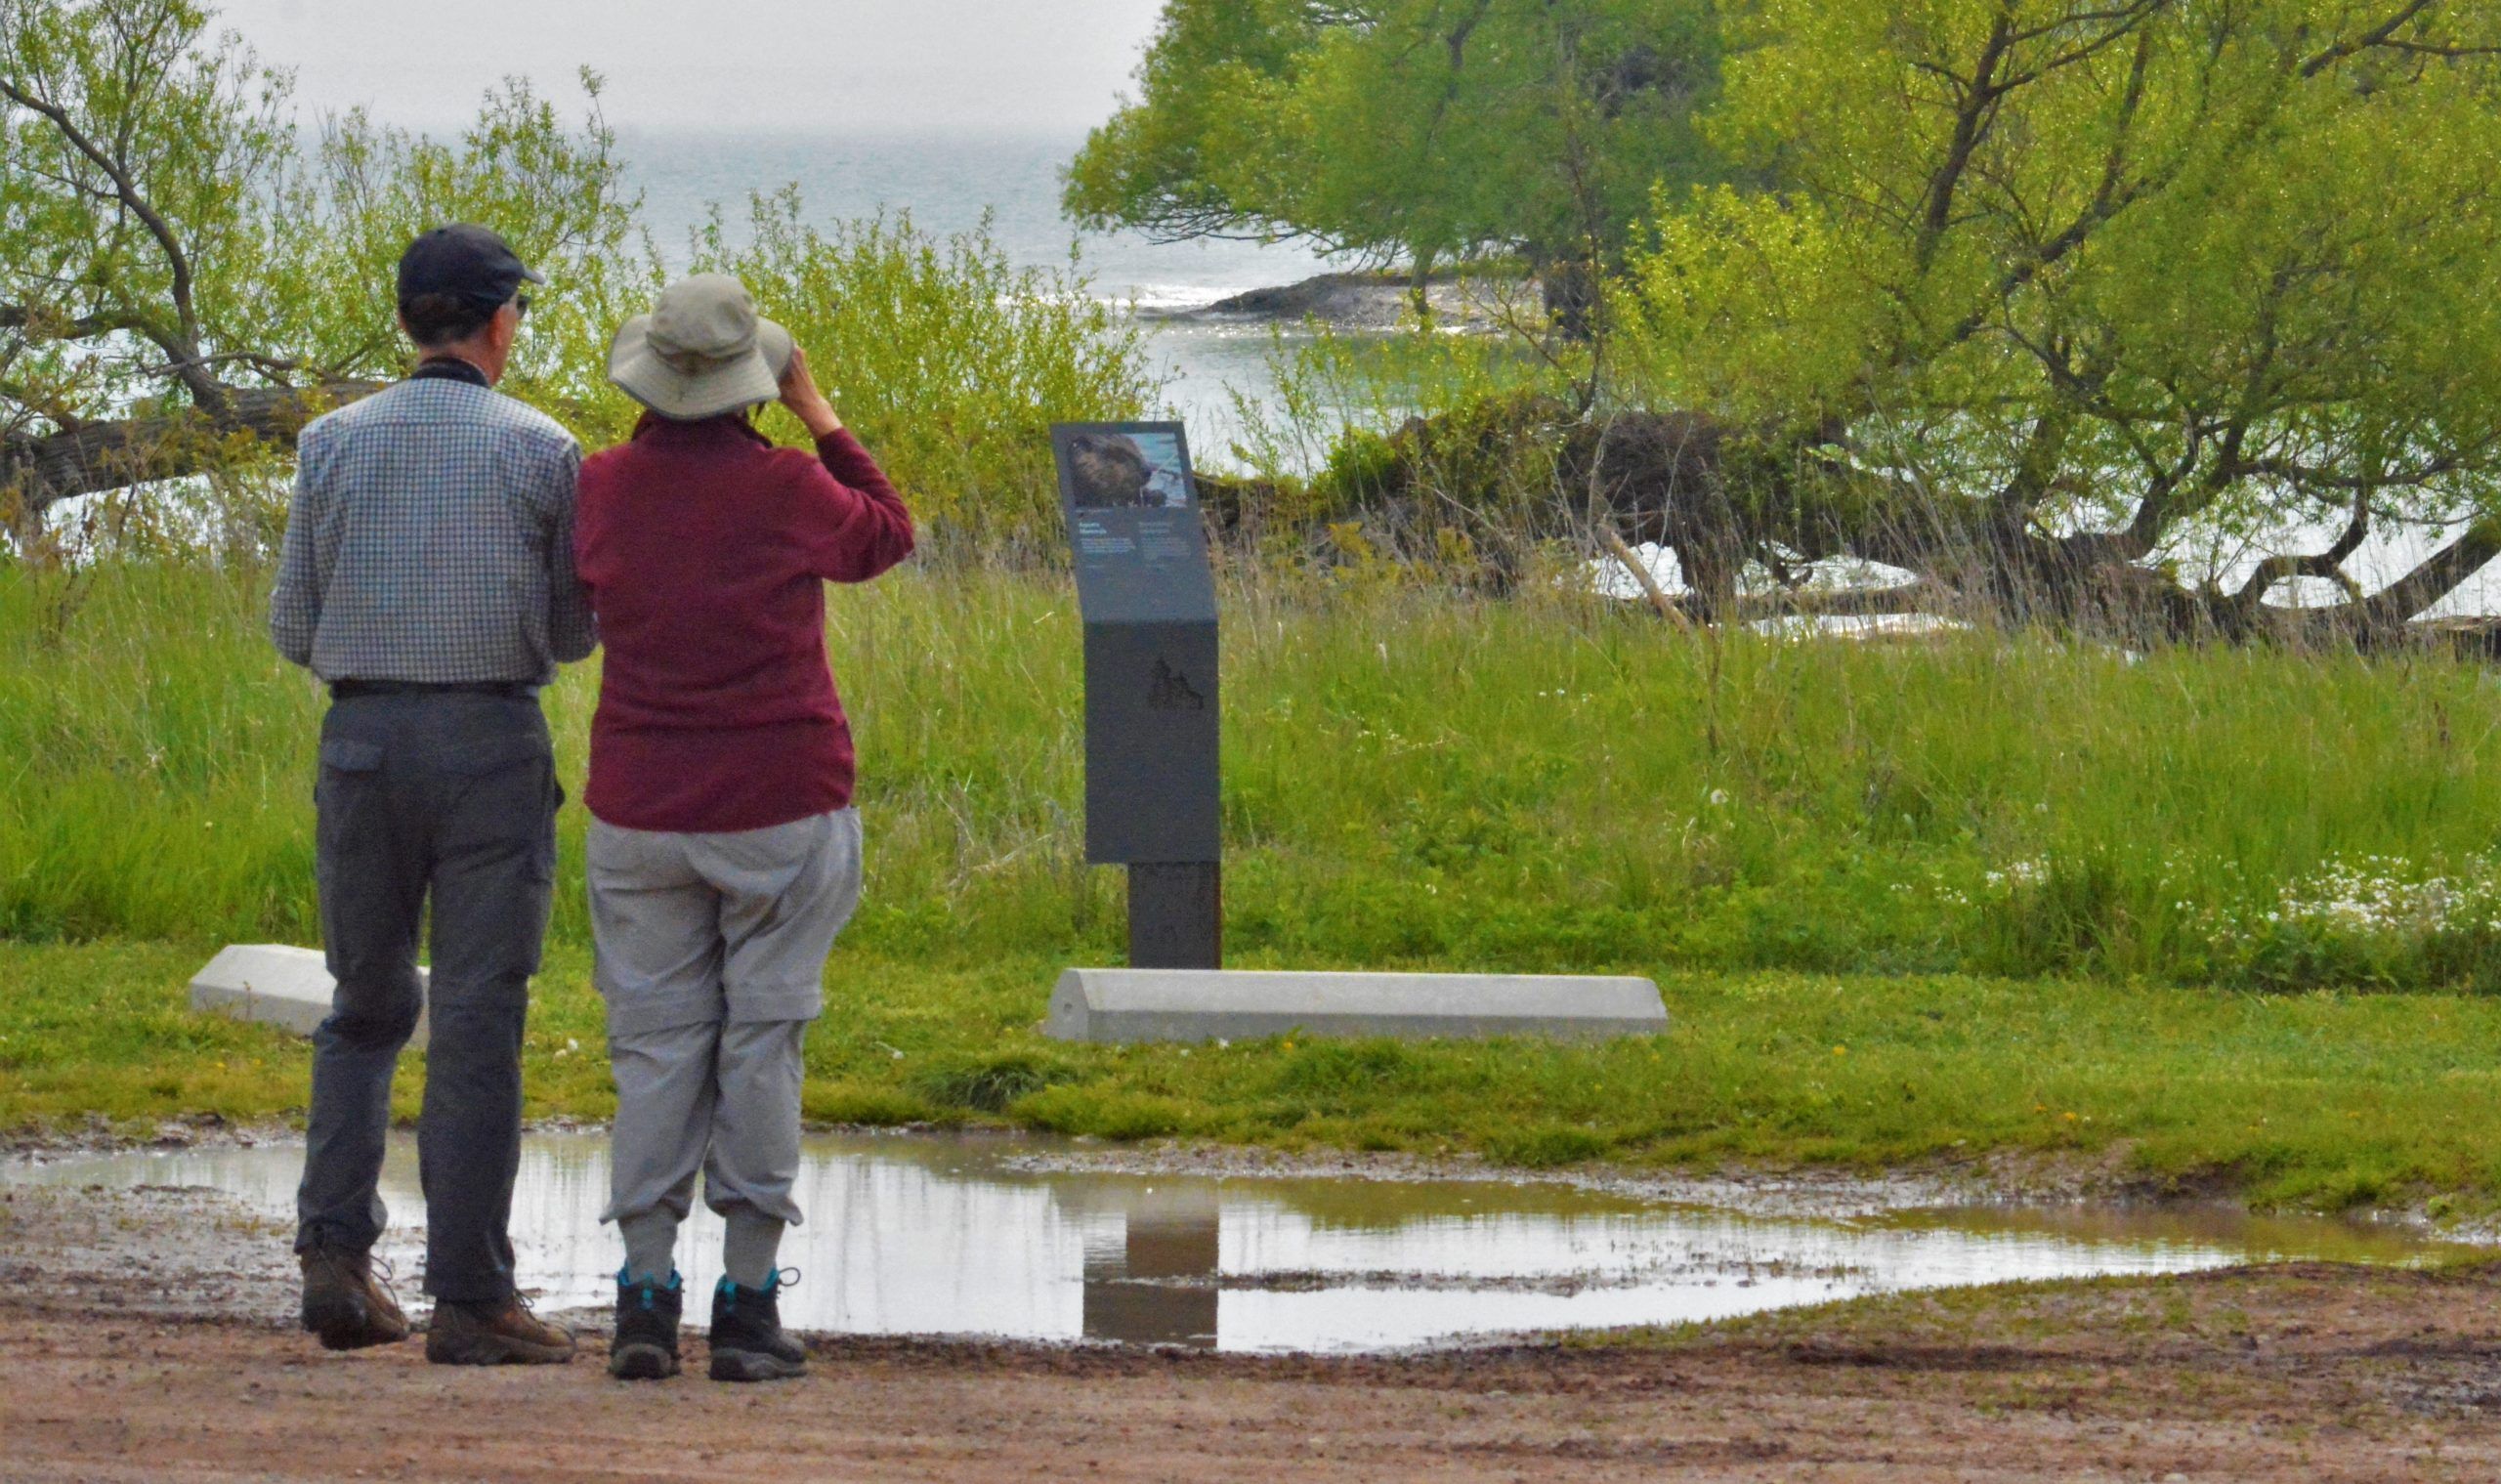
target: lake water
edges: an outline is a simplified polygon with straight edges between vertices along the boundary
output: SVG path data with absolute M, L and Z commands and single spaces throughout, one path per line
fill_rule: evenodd
M 784 1299 L 785 1321 L 818 1332 L 1165 1344 L 1250 1351 L 1363 1351 L 1460 1342 L 1491 1336 L 1707 1320 L 1876 1293 L 2030 1279 L 2164 1274 L 2300 1257 L 2404 1265 L 2467 1250 L 2340 1220 L 2254 1218 L 2228 1209 L 2075 1206 L 1902 1210 L 1849 1217 L 1665 1203 L 1553 1182 L 1171 1175 L 1089 1168 L 1075 1147 L 1027 1137 L 853 1133 L 811 1135 L 794 1194 L 808 1220 L 787 1234 L 781 1260 L 802 1275 Z M 608 1196 L 607 1139 L 597 1134 L 546 1134 L 527 1140 L 512 1223 L 523 1283 L 549 1310 L 613 1302 L 617 1241 L 597 1219 Z M 214 1187 L 271 1220 L 270 1243 L 283 1244 L 303 1149 L 284 1143 L 0 1163 L 0 1185 Z M 423 1214 L 411 1139 L 395 1136 L 382 1186 L 394 1222 L 381 1250 L 404 1276 L 417 1273 Z M 679 1252 L 697 1317 L 718 1273 L 719 1220 L 699 1209 Z
M 1264 326 L 1172 322 L 1154 315 L 1198 308 L 1252 287 L 1294 282 L 1330 268 L 1301 245 L 1232 241 L 1154 242 L 1137 233 L 1081 233 L 1059 212 L 1060 173 L 1083 142 L 1083 136 L 920 133 L 835 135 L 623 133 L 618 142 L 657 240 L 672 269 L 687 262 L 689 236 L 717 202 L 734 229 L 744 220 L 748 193 L 797 185 L 810 217 L 822 224 L 906 209 L 922 228 L 941 233 L 968 232 L 988 218 L 995 239 L 1019 267 L 1066 268 L 1074 245 L 1097 296 L 1149 312 L 1150 352 L 1169 379 L 1166 399 L 1190 426 L 1201 463 L 1219 461 L 1234 425 L 1230 393 L 1238 389 L 1257 402 L 1273 398 L 1272 333 Z
M 867 133 L 841 136 L 623 132 L 619 142 L 658 241 L 674 267 L 686 261 L 688 235 L 716 201 L 739 223 L 749 191 L 797 184 L 812 217 L 823 223 L 907 208 L 921 226 L 943 232 L 966 231 L 989 217 L 996 239 L 1019 266 L 1065 267 L 1074 243 L 1099 296 L 1149 312 L 1150 354 L 1170 378 L 1166 401 L 1191 429 L 1194 455 L 1202 466 L 1222 466 L 1236 427 L 1233 393 L 1266 405 L 1275 398 L 1271 328 L 1158 319 L 1154 313 L 1197 308 L 1252 287 L 1297 281 L 1331 267 L 1300 244 L 1214 241 L 1158 244 L 1135 233 L 1081 233 L 1060 214 L 1060 173 L 1084 141 L 1081 134 Z M 2335 532 L 2322 527 L 2279 530 L 2234 539 L 2195 532 L 2179 541 L 2183 569 L 2234 585 L 2268 553 L 2322 546 Z M 2385 521 L 2349 566 L 2367 589 L 2392 581 L 2455 534 Z M 2488 571 L 2465 585 L 2435 612 L 2446 615 L 2501 613 L 2501 575 Z M 2278 590 L 2278 600 L 2328 601 L 2339 595 L 2325 582 L 2304 582 Z M 1668 586 L 1681 585 L 1672 558 L 1649 552 Z

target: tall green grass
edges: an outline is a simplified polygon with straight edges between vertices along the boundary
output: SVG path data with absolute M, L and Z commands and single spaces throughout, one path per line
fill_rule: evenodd
M 1227 934 L 1239 962 L 1581 969 L 1615 967 L 2084 974 L 2247 986 L 2484 987 L 2501 984 L 2501 894 L 2486 856 L 2501 810 L 2501 690 L 2477 666 L 2233 649 L 2125 654 L 1988 635 L 1884 644 L 1690 635 L 1630 609 L 1563 592 L 1495 604 L 1395 585 L 1306 583 L 1235 572 L 1225 578 Z M 262 641 L 259 578 L 192 565 L 103 567 L 81 577 L 0 571 L 0 937 L 313 941 L 310 784 L 320 696 Z M 851 942 L 869 953 L 969 965 L 1003 955 L 1103 959 L 1119 952 L 1118 877 L 1081 865 L 1079 622 L 1063 578 L 960 569 L 913 571 L 834 595 L 829 640 L 859 736 L 872 881 Z M 573 669 L 548 696 L 566 778 L 579 781 L 596 666 Z M 570 808 L 557 937 L 582 942 L 577 808 Z

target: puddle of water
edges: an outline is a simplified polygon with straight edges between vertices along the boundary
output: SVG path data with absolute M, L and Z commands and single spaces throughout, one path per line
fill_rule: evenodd
M 786 1236 L 782 1261 L 805 1276 L 784 1298 L 785 1323 L 814 1331 L 1181 1344 L 1243 1351 L 1356 1351 L 1450 1342 L 1485 1335 L 1704 1320 L 1885 1292 L 2031 1279 L 2183 1272 L 2246 1262 L 2306 1258 L 2405 1264 L 2457 1249 L 2394 1231 L 2324 1219 L 2254 1218 L 2224 1210 L 2141 1210 L 2090 1207 L 1920 1211 L 1850 1220 L 1783 1218 L 1646 1202 L 1550 1184 L 1158 1176 L 1035 1167 L 1053 1145 L 1000 1137 L 847 1134 L 811 1137 L 795 1194 L 809 1220 Z M 526 1144 L 513 1220 L 522 1280 L 547 1309 L 609 1303 L 620 1249 L 597 1219 L 608 1193 L 605 1135 L 533 1135 Z M 280 1221 L 290 1218 L 300 1145 L 100 1155 L 0 1167 L 0 1180 L 64 1185 L 217 1187 Z M 395 1222 L 383 1251 L 406 1274 L 416 1270 L 422 1215 L 412 1139 L 396 1138 L 382 1183 Z M 699 1209 L 680 1244 L 691 1295 L 706 1294 L 718 1275 L 719 1219 Z

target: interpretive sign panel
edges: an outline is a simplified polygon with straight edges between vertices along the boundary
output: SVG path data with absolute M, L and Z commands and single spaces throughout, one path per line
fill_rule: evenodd
M 1176 423 L 1061 424 L 1052 429 L 1064 505 L 1069 519 L 1083 615 L 1088 626 L 1128 623 L 1216 623 L 1217 616 L 1206 540 L 1181 426 Z
M 1130 866 L 1132 963 L 1214 967 L 1220 812 L 1217 614 L 1207 540 L 1182 428 L 1177 422 L 1055 425 L 1052 437 L 1083 618 L 1086 702 L 1086 849 L 1090 862 Z

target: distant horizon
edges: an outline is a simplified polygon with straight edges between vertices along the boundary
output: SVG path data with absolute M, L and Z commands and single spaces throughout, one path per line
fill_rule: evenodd
M 728 139 L 907 138 L 920 139 L 957 137 L 993 142 L 1018 140 L 1064 145 L 1073 151 L 1097 128 L 1109 121 L 1118 105 L 1107 106 L 1102 117 L 1089 123 L 931 118 L 914 120 L 827 118 L 802 121 L 726 120 L 713 117 L 643 119 L 624 114 L 612 94 L 601 100 L 603 121 L 622 141 L 641 135 L 663 135 L 671 138 L 717 137 Z M 298 125 L 309 125 L 359 110 L 383 127 L 440 139 L 451 137 L 475 125 L 488 93 L 481 90 L 466 112 L 446 111 L 430 116 L 399 116 L 368 104 L 344 104 L 307 97 L 299 91 L 292 100 Z M 551 104 L 567 128 L 577 128 L 583 122 L 580 94 L 571 73 L 551 84 L 544 78 L 516 73 L 514 79 L 499 79 L 496 87 L 515 79 L 530 84 L 540 99 Z
M 970 121 L 952 118 L 784 121 L 702 118 L 646 120 L 623 116 L 612 99 L 602 99 L 603 121 L 622 143 L 640 136 L 749 140 L 965 138 L 992 143 L 1019 141 L 1064 147 L 1073 153 L 1113 113 L 1111 107 L 1094 123 L 1028 123 L 1016 121 Z M 429 118 L 392 116 L 368 105 L 344 106 L 298 96 L 293 100 L 298 123 L 311 125 L 360 108 L 378 125 L 439 139 L 451 137 L 475 125 L 487 94 L 481 92 L 466 114 L 445 113 Z M 562 93 L 551 89 L 543 79 L 524 76 L 540 98 L 552 104 L 568 128 L 581 125 L 578 109 L 567 109 L 568 100 L 579 101 L 572 77 L 566 77 Z

